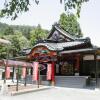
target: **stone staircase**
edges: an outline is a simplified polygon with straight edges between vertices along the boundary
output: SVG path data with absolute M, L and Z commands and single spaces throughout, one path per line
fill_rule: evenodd
M 55 78 L 56 84 L 55 85 L 59 87 L 63 87 L 74 88 L 81 88 L 86 87 L 87 82 L 88 78 L 88 76 L 56 76 Z
M 86 87 L 87 83 L 87 80 L 90 78 L 87 76 L 55 76 L 55 86 L 59 87 L 63 87 L 76 88 L 81 88 Z M 46 80 L 46 75 L 42 75 L 40 76 L 41 84 L 44 85 L 50 85 L 50 82 Z M 26 77 L 28 78 L 26 80 L 27 80 L 26 83 L 29 84 L 37 84 L 35 83 L 37 82 L 32 80 L 32 76 L 31 75 Z M 21 83 L 25 83 L 25 80 L 23 80 L 22 79 Z

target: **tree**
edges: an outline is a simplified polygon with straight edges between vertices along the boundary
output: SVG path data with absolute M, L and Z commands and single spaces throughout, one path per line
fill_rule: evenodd
M 13 35 L 14 33 L 14 31 L 12 27 L 8 26 L 5 30 L 3 34 L 6 35 Z
M 80 13 L 82 5 L 84 2 L 88 2 L 90 0 L 64 0 L 65 12 L 66 10 L 70 15 L 70 10 L 72 14 L 72 10 L 74 9 L 76 13 L 77 16 L 80 17 Z M 62 2 L 63 0 L 59 0 Z
M 47 34 L 47 31 L 42 29 L 40 25 L 38 25 L 35 29 L 30 32 L 30 40 L 32 45 L 34 45 L 36 41 L 38 41 L 46 38 Z
M 5 0 L 4 7 L 0 12 L 0 16 L 2 17 L 7 16 L 8 17 L 12 16 L 11 19 L 15 19 L 19 16 L 17 15 L 24 12 L 27 12 L 29 9 L 30 1 L 32 0 Z M 65 10 L 68 11 L 70 10 L 68 9 L 75 9 L 77 11 L 77 15 L 79 16 L 82 4 L 85 2 L 89 1 L 89 0 L 60 0 L 60 3 L 62 3 L 62 1 L 64 1 L 65 6 Z M 39 4 L 39 0 L 33 0 L 34 2 L 32 3 L 36 3 L 38 5 Z
M 0 21 L 0 36 L 1 38 L 4 33 L 5 29 L 9 28 L 8 27 L 8 25 L 4 23 L 1 23 Z
M 82 37 L 82 34 L 80 26 L 75 15 L 72 14 L 68 15 L 70 14 L 66 15 L 65 13 L 62 13 L 60 17 L 59 23 L 62 28 L 66 31 L 68 31 L 71 35 L 79 37 Z
M 15 57 L 19 55 L 19 52 L 25 48 L 29 48 L 30 47 L 30 43 L 24 35 L 23 36 L 21 32 L 16 32 L 15 34 L 11 35 L 4 35 L 3 38 L 8 40 L 11 41 L 11 46 L 9 46 L 10 52 L 10 57 Z M 6 47 L 4 47 L 1 49 L 1 53 L 3 50 L 3 52 L 7 52 L 5 51 L 6 49 Z
M 1 58 L 5 59 L 7 56 L 7 46 L 1 45 L 0 46 L 0 59 L 3 59 Z

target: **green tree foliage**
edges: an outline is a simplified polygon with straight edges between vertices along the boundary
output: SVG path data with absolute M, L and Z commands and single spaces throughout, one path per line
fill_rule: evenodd
M 7 54 L 7 46 L 0 45 L 0 59 L 3 58 L 3 59 L 6 58 Z
M 75 10 L 77 16 L 80 17 L 80 13 L 81 9 L 83 3 L 90 1 L 88 0 L 64 0 L 65 11 L 67 11 L 69 14 L 71 10 L 71 14 L 73 9 L 74 10 Z M 63 0 L 59 0 L 62 2 Z
M 32 5 L 30 4 L 31 0 L 5 0 L 4 7 L 0 12 L 0 16 L 3 17 L 5 16 L 10 17 L 10 15 L 12 20 L 13 18 L 13 20 L 17 18 L 19 13 L 27 12 L 29 9 L 29 5 Z M 85 2 L 89 1 L 90 0 L 59 0 L 61 4 L 62 2 L 63 1 L 64 1 L 65 9 L 67 11 L 69 11 L 69 9 L 75 9 L 77 11 L 77 15 L 79 16 L 82 4 Z M 33 0 L 33 4 L 36 3 L 38 5 L 39 4 L 39 0 Z
M 68 15 L 70 14 L 66 15 L 65 13 L 62 13 L 60 17 L 59 23 L 62 28 L 66 31 L 68 31 L 71 35 L 79 37 L 82 37 L 83 34 L 82 34 L 80 26 L 75 15 L 72 14 Z
M 30 39 L 30 31 L 32 31 L 35 27 L 34 26 L 22 25 L 24 26 L 20 25 L 11 25 L 11 27 L 15 30 L 13 31 L 18 31 L 22 33 L 27 39 Z
M 21 50 L 25 48 L 29 48 L 30 47 L 30 43 L 26 37 L 21 34 L 23 33 L 20 32 L 15 33 L 14 35 L 10 35 L 7 37 L 11 42 L 12 43 L 11 48 L 13 52 L 14 56 L 18 56 L 18 54 Z
M 4 33 L 5 29 L 7 29 L 8 25 L 4 23 L 1 23 L 0 21 L 0 38 Z
M 34 45 L 36 42 L 37 41 L 45 39 L 47 35 L 47 31 L 42 29 L 40 25 L 38 25 L 35 29 L 30 32 L 30 40 L 32 45 Z
M 32 47 L 36 41 L 38 41 L 42 39 L 45 39 L 48 32 L 47 30 L 42 29 L 40 25 L 36 26 L 38 27 L 27 26 L 13 25 L 9 25 L 2 23 L 0 23 L 0 38 L 6 39 L 10 41 L 11 41 L 11 45 L 10 46 L 1 46 L 0 44 L 0 58 L 6 58 L 6 52 L 8 47 L 9 47 L 10 51 L 10 57 L 14 57 L 19 56 L 19 52 L 23 50 L 24 49 Z
M 13 35 L 14 33 L 14 31 L 12 27 L 8 26 L 4 31 L 4 33 L 2 34 L 7 35 Z
M 30 36 L 30 31 L 32 31 L 35 27 L 34 26 L 22 25 L 8 25 L 4 23 L 0 23 L 0 37 L 3 35 L 8 35 L 6 34 L 10 35 L 13 34 L 17 32 L 21 32 L 28 40 Z
M 23 36 L 21 32 L 17 32 L 12 35 L 4 35 L 3 38 L 9 40 L 10 40 L 11 44 L 9 47 L 10 53 L 10 57 L 14 57 L 19 56 L 19 52 L 25 48 L 29 48 L 30 47 L 30 43 L 28 39 L 24 36 Z M 2 55 L 1 56 L 3 55 L 2 52 L 5 52 L 6 52 L 6 47 L 4 46 L 2 46 L 1 49 L 0 53 L 1 52 Z M 5 57 L 5 53 L 4 54 Z

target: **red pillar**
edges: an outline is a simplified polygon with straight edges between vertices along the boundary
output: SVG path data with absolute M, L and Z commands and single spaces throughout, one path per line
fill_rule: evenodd
M 54 87 L 55 83 L 55 62 L 52 62 L 52 75 L 51 73 L 52 84 Z
M 47 64 L 47 80 L 51 80 L 52 70 L 52 64 Z
M 33 65 L 34 65 L 33 76 L 33 80 L 38 81 L 39 77 L 39 62 L 34 62 Z
M 6 67 L 6 72 L 5 70 L 6 74 L 6 79 L 9 79 L 10 77 L 10 67 Z

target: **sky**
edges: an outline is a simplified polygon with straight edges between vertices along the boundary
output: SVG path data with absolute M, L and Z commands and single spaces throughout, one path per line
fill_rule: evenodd
M 64 8 L 63 4 L 60 4 L 59 1 L 61 0 L 40 0 L 40 2 L 38 6 L 34 4 L 35 5 L 31 6 L 29 11 L 25 13 L 19 15 L 19 17 L 14 21 L 9 20 L 11 19 L 0 19 L 0 23 L 1 22 L 14 25 L 25 25 L 38 26 L 36 25 L 41 24 L 42 28 L 47 29 L 49 29 L 50 30 L 53 24 L 59 20 L 60 16 L 60 14 L 64 12 Z M 100 12 L 99 14 L 100 6 L 100 0 L 91 0 L 87 3 L 84 3 L 81 10 L 80 17 L 78 20 L 80 24 L 84 37 L 90 37 L 91 41 L 94 45 L 100 46 Z M 2 7 L 3 3 L 4 0 L 0 0 L 0 8 Z

